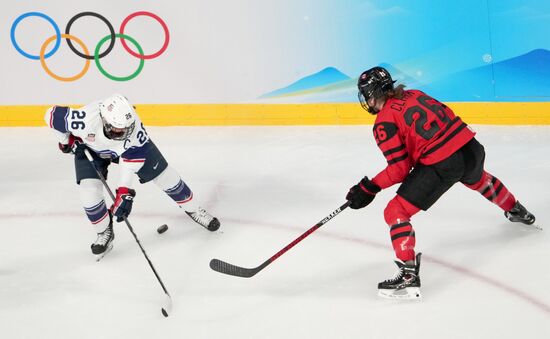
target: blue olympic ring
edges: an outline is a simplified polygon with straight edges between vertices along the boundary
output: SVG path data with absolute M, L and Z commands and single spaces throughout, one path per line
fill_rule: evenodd
M 56 42 L 53 49 L 48 53 L 44 55 L 44 58 L 48 58 L 56 52 L 60 46 L 61 40 L 61 34 L 60 30 L 58 26 L 53 19 L 45 14 L 38 12 L 29 12 L 19 16 L 12 25 L 10 32 L 10 36 L 12 43 L 17 51 L 24 56 L 30 59 L 37 60 L 41 59 L 39 55 L 34 55 L 27 53 L 20 48 L 15 39 L 15 31 L 17 26 L 20 21 L 28 17 L 35 16 L 43 18 L 50 22 L 54 28 L 56 35 Z

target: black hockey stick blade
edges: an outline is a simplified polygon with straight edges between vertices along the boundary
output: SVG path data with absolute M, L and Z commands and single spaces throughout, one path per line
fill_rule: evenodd
M 218 259 L 212 259 L 210 262 L 210 268 L 217 272 L 229 275 L 241 277 L 246 278 L 250 278 L 256 274 L 268 264 L 264 264 L 258 267 L 254 268 L 247 268 L 236 266 Z
M 289 244 L 264 262 L 259 266 L 255 268 L 246 268 L 233 265 L 218 259 L 212 259 L 210 262 L 210 268 L 217 272 L 238 277 L 249 278 L 255 275 L 301 241 L 307 237 L 350 205 L 350 201 L 347 201 L 328 216 L 309 229 Z
M 172 300 L 169 294 L 167 292 L 165 295 L 165 302 L 164 306 L 161 310 L 161 312 L 164 317 L 168 317 L 171 314 L 172 310 Z

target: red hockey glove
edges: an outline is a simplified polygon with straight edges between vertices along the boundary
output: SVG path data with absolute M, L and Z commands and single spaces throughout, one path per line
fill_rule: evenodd
M 110 209 L 113 215 L 117 217 L 116 221 L 119 222 L 123 221 L 124 219 L 128 217 L 132 209 L 133 199 L 136 194 L 135 190 L 124 187 L 119 187 L 116 191 L 116 196 L 114 204 L 112 205 Z
M 367 206 L 374 200 L 375 196 L 382 189 L 371 181 L 365 176 L 358 184 L 351 187 L 346 197 L 347 200 L 351 202 L 350 208 L 355 209 L 359 209 Z
M 69 136 L 68 143 L 66 144 L 59 143 L 58 146 L 60 150 L 64 153 L 74 153 L 78 145 L 82 143 L 82 139 L 71 134 Z

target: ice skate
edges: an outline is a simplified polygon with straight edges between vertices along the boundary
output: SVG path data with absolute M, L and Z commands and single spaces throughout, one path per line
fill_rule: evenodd
M 421 285 L 419 274 L 421 253 L 416 254 L 416 265 L 408 265 L 400 260 L 395 261 L 398 267 L 398 270 L 395 276 L 378 284 L 378 295 L 385 298 L 394 299 L 421 299 L 420 287 Z
M 505 211 L 504 214 L 511 222 L 520 222 L 526 225 L 528 225 L 535 229 L 542 230 L 542 227 L 538 226 L 539 225 L 534 225 L 535 220 L 535 216 L 526 210 L 526 208 L 517 200 L 514 206 L 510 211 Z
M 109 225 L 102 233 L 98 233 L 96 241 L 91 245 L 92 252 L 96 257 L 96 261 L 100 261 L 106 254 L 110 252 L 113 246 L 114 234 L 112 220 Z
M 219 229 L 220 223 L 218 219 L 209 214 L 206 210 L 199 206 L 196 211 L 189 212 L 185 211 L 193 220 L 210 231 L 215 231 Z

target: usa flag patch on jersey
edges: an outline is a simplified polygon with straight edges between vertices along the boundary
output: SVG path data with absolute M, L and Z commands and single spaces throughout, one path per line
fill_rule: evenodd
M 95 135 L 94 133 L 90 133 L 90 135 L 89 133 L 85 139 L 90 142 L 94 142 L 95 140 Z

